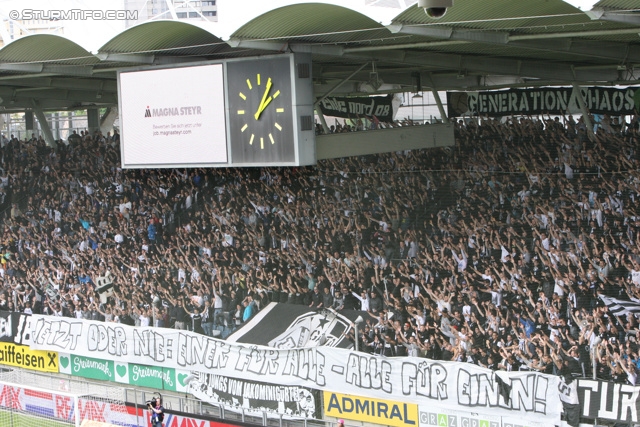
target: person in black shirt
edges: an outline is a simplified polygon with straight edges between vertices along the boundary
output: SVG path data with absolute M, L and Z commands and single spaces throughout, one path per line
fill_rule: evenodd
M 441 353 L 440 348 L 434 338 L 423 342 L 421 346 L 425 358 L 433 360 L 441 360 Z
M 311 295 L 311 304 L 308 306 L 312 308 L 317 308 L 321 306 L 323 301 L 323 298 L 318 287 L 319 286 L 315 286 Z
M 372 314 L 376 314 L 382 311 L 384 303 L 382 299 L 375 290 L 371 290 L 370 294 L 369 305 L 369 309 Z
M 397 355 L 397 342 L 393 331 L 389 331 L 383 338 L 384 345 L 383 346 L 382 355 L 388 357 L 393 357 Z
M 174 323 L 174 328 L 183 330 L 187 329 L 186 320 L 188 315 L 184 307 L 184 303 L 182 299 L 178 299 L 175 306 L 172 310 L 171 315 L 171 319 Z
M 343 309 L 348 310 L 355 310 L 359 308 L 359 300 L 351 294 L 347 288 L 346 287 L 342 287 L 341 291 L 344 298 Z
M 204 334 L 204 331 L 202 327 L 202 313 L 201 315 L 200 310 L 198 307 L 194 307 L 192 312 L 189 311 L 185 309 L 186 313 L 191 317 L 191 330 L 195 332 L 200 334 Z
M 323 308 L 327 308 L 332 307 L 334 299 L 330 292 L 330 288 L 328 287 L 324 287 L 321 292 L 322 296 L 322 306 Z M 317 283 L 316 287 L 320 286 Z
M 165 410 L 162 404 L 162 398 L 154 398 L 151 402 L 148 407 L 150 414 L 150 419 L 151 427 L 162 427 L 164 418 L 164 414 Z
M 610 361 L 610 377 L 611 381 L 615 382 L 616 383 L 622 384 L 626 383 L 627 379 L 627 375 L 619 363 L 616 363 L 614 366 Z
M 447 361 L 451 361 L 453 357 L 453 347 L 449 342 L 445 342 L 442 348 L 440 360 Z
M 473 348 L 478 348 L 478 352 L 476 358 L 476 364 L 483 367 L 487 367 L 488 363 L 488 360 L 489 356 L 487 351 L 483 346 L 479 345 Z
M 574 377 L 581 376 L 586 376 L 586 372 L 584 372 L 582 364 L 580 364 L 578 346 L 574 346 L 569 350 L 568 354 L 562 354 L 563 358 L 565 361 L 566 370 Z
M 429 339 L 432 334 L 427 330 L 426 325 L 422 324 L 421 324 L 416 332 L 416 336 L 417 336 L 419 342 L 424 343 L 426 343 Z

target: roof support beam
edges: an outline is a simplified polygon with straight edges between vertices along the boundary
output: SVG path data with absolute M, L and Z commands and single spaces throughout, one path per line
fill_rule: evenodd
M 333 45 L 318 45 L 298 43 L 293 44 L 293 43 L 273 41 L 251 40 L 246 40 L 232 39 L 227 42 L 231 47 L 238 48 L 244 48 L 264 50 L 278 52 L 312 53 L 310 54 L 337 56 L 342 56 L 343 52 L 343 48 L 341 46 Z
M 620 80 L 616 68 L 606 69 L 575 68 L 572 64 L 535 61 L 524 61 L 502 58 L 440 53 L 436 52 L 419 53 L 392 51 L 384 51 L 384 47 L 379 46 L 376 53 L 357 51 L 353 52 L 350 48 L 345 48 L 345 56 L 354 57 L 360 56 L 369 60 L 397 61 L 399 63 L 435 69 L 452 70 L 472 70 L 482 73 L 505 75 L 571 82 L 575 81 L 614 82 Z
M 153 64 L 155 59 L 155 55 L 128 54 L 116 53 L 99 53 L 94 55 L 104 62 L 112 62 L 135 63 L 146 64 Z
M 337 90 L 344 84 L 369 64 L 368 62 L 363 64 L 356 70 L 350 75 L 339 82 L 332 88 L 324 94 L 317 99 L 314 104 L 314 108 L 318 115 L 322 125 L 325 134 L 329 134 L 329 129 L 327 125 L 326 121 L 322 112 L 318 107 L 321 102 Z
M 44 64 L 42 73 L 55 73 L 59 75 L 80 76 L 93 76 L 93 66 L 76 66 L 68 65 L 48 64 Z
M 450 122 L 444 108 L 436 86 L 433 81 L 430 74 L 428 73 L 427 78 L 431 87 L 432 94 L 436 103 L 443 122 L 446 124 Z M 420 78 L 420 74 L 418 74 L 418 78 Z M 421 88 L 416 88 L 419 89 Z
M 606 59 L 613 59 L 621 62 L 640 62 L 640 47 L 614 42 L 587 41 L 578 39 L 564 39 L 562 40 L 554 40 L 552 44 L 547 40 L 526 40 L 509 43 L 509 46 L 517 46 L 529 49 L 556 52 L 560 52 Z
M 344 84 L 355 76 L 359 72 L 370 63 L 366 62 L 348 76 L 339 82 L 333 87 L 317 99 L 315 103 L 316 106 L 326 98 L 330 96 L 336 91 Z
M 47 120 L 38 100 L 32 98 L 33 110 L 38 120 L 41 129 L 43 133 L 46 144 L 50 147 L 55 147 L 55 143 L 52 131 Z
M 509 35 L 508 42 L 523 40 L 533 40 L 585 37 L 598 37 L 637 34 L 640 30 L 640 24 L 638 28 L 623 28 L 604 30 L 592 30 L 529 34 L 515 35 Z M 391 32 L 398 33 L 420 35 L 431 37 L 436 37 L 437 32 L 423 34 L 421 31 L 430 27 L 413 25 L 393 24 L 387 27 Z M 503 32 L 493 32 L 495 36 L 489 37 L 482 37 L 480 33 L 493 33 L 490 31 L 473 31 L 478 38 L 477 41 L 487 40 L 499 40 L 502 36 Z M 452 32 L 451 39 L 462 36 L 464 32 Z M 428 45 L 433 42 L 426 42 L 423 44 Z M 452 39 L 450 43 L 455 44 Z M 463 41 L 468 39 L 460 39 Z M 476 41 L 475 39 L 470 41 Z
M 599 20 L 623 23 L 632 25 L 636 25 L 640 26 L 640 14 L 636 11 L 612 10 L 607 11 L 607 10 L 600 8 L 596 8 L 585 12 L 592 20 Z
M 392 24 L 386 27 L 393 33 L 397 33 L 417 35 L 437 38 L 441 39 L 469 41 L 494 44 L 506 44 L 509 39 L 509 32 L 483 31 L 463 29 L 457 29 L 452 27 L 430 26 L 421 26 L 397 24 Z
M 65 100 L 76 102 L 93 102 L 101 104 L 108 104 L 113 105 L 117 104 L 117 95 L 114 93 L 104 93 L 98 99 L 96 91 L 71 90 L 50 88 L 50 89 L 31 88 L 27 89 L 15 89 L 5 86 L 0 86 L 0 96 L 6 100 L 12 100 L 16 103 L 27 98 Z
M 227 41 L 228 45 L 234 48 L 242 48 L 264 50 L 283 52 L 287 50 L 288 46 L 288 41 L 277 41 L 255 40 L 249 40 L 231 39 Z
M 422 53 L 395 51 L 385 51 L 382 47 L 378 47 L 377 52 L 356 50 L 352 53 L 350 48 L 345 48 L 344 57 L 355 59 L 359 58 L 363 61 L 376 61 L 388 63 L 394 63 L 404 67 L 411 66 L 423 72 L 431 70 L 436 77 L 439 71 L 445 71 L 458 70 L 457 75 L 452 75 L 460 81 L 452 86 L 460 88 L 479 84 L 459 77 L 464 76 L 472 71 L 476 74 L 488 74 L 502 76 L 514 76 L 520 79 L 524 78 L 539 79 L 554 82 L 595 82 L 608 83 L 621 82 L 619 72 L 614 66 L 594 67 L 576 67 L 571 64 L 534 61 L 521 61 L 513 59 L 482 57 L 484 56 L 460 55 L 434 52 Z M 317 78 L 330 78 L 332 74 L 338 78 L 350 72 L 349 67 L 332 67 L 331 70 L 324 70 L 314 71 L 313 75 Z M 379 73 L 385 82 L 392 84 L 400 82 L 400 77 L 391 75 L 386 77 L 384 69 L 379 68 Z M 434 81 L 438 89 L 451 87 L 453 83 L 448 80 L 442 83 L 436 81 L 434 76 Z M 366 82 L 367 76 L 355 78 Z
M 627 29 L 562 33 L 554 33 L 511 35 L 507 32 L 468 30 L 461 30 L 451 27 L 406 25 L 400 24 L 392 24 L 387 27 L 390 32 L 438 38 L 452 41 L 518 47 L 549 52 L 557 52 L 624 61 L 635 62 L 640 60 L 640 48 L 623 43 L 576 40 L 577 37 L 609 35 L 624 33 L 640 33 L 640 28 L 631 30 Z M 549 43 L 548 39 L 554 39 L 554 43 Z
M 297 53 L 309 53 L 319 55 L 342 56 L 344 51 L 342 46 L 334 45 L 322 45 L 298 44 L 290 44 L 289 46 L 291 51 Z
M 75 102 L 62 100 L 44 99 L 39 99 L 40 106 L 43 111 L 53 111 L 76 110 L 85 108 L 90 104 L 86 104 L 79 102 Z M 28 109 L 33 109 L 32 98 L 23 98 L 12 104 L 2 106 L 6 107 L 2 111 L 3 114 L 22 112 Z M 101 106 L 99 107 L 110 105 L 108 104 L 92 103 L 91 106 Z
M 55 77 L 59 76 L 55 73 L 43 73 L 39 74 L 22 74 L 16 75 L 0 76 L 0 82 L 6 81 L 9 82 L 16 80 L 22 80 L 40 78 L 51 77 Z
M 6 63 L 0 63 L 0 71 L 9 71 L 31 73 L 41 73 L 44 68 L 44 64 L 28 64 Z
M 567 32 L 544 33 L 536 34 L 510 35 L 509 41 L 536 39 L 536 40 L 551 39 L 584 37 L 603 37 L 608 36 L 631 35 L 636 34 L 640 31 L 640 27 L 636 28 L 624 28 L 605 30 L 591 30 Z
M 100 120 L 100 128 L 102 132 L 106 135 L 106 133 L 111 131 L 113 127 L 113 124 L 118 116 L 118 110 L 116 106 L 112 106 L 107 108 L 107 110 Z
M 57 88 L 87 90 L 95 90 L 102 89 L 103 92 L 110 92 L 117 93 L 117 84 L 115 80 L 109 79 L 97 79 L 75 78 L 73 79 L 61 77 L 41 77 L 38 75 L 24 76 L 18 75 L 11 79 L 7 79 L 0 77 L 0 86 L 10 86 L 18 88 L 23 87 L 48 88 Z
M 207 61 L 211 58 L 188 56 L 156 56 L 154 62 L 155 65 L 163 65 L 178 64 L 191 63 L 199 61 Z

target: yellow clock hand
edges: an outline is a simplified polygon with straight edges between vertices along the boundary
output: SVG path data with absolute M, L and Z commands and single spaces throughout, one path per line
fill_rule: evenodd
M 271 95 L 270 97 L 266 99 L 261 108 L 259 111 L 259 113 L 256 118 L 256 120 L 258 119 L 260 115 L 266 108 L 272 100 L 272 99 Z
M 267 106 L 268 106 L 272 99 L 272 97 L 268 97 L 272 84 L 271 78 L 269 78 L 266 85 L 265 91 L 257 111 L 256 112 L 254 116 L 256 120 L 258 120 L 261 114 Z

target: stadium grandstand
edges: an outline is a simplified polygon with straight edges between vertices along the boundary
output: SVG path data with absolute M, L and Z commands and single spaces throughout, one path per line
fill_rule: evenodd
M 28 136 L 2 135 L 0 146 L 0 364 L 18 370 L 46 372 L 60 378 L 59 394 L 76 402 L 72 413 L 99 405 L 66 385 L 72 377 L 161 391 L 170 399 L 187 393 L 201 403 L 179 409 L 171 427 L 195 414 L 212 423 L 227 412 L 262 425 L 380 425 L 433 427 L 443 425 L 536 426 L 592 424 L 629 425 L 639 424 L 640 315 L 640 92 L 633 68 L 639 62 L 640 11 L 623 0 L 601 0 L 588 14 L 560 0 L 517 2 L 491 0 L 481 9 L 470 0 L 457 0 L 446 16 L 435 22 L 414 5 L 400 12 L 385 26 L 356 11 L 331 4 L 296 4 L 265 12 L 233 32 L 226 42 L 203 26 L 177 21 L 146 22 L 123 31 L 93 53 L 58 35 L 31 35 L 0 48 L 0 114 L 24 113 Z M 162 69 L 179 70 L 222 60 L 225 67 L 286 55 L 297 78 L 310 78 L 316 119 L 307 130 L 313 136 L 296 146 L 296 165 L 259 156 L 257 162 L 189 166 L 125 164 L 127 130 L 116 127 L 120 74 Z M 394 93 L 432 93 L 441 116 L 437 123 L 395 115 Z M 47 395 L 24 391 L 18 403 L 5 400 L 25 382 L 0 376 L 0 421 L 7 410 L 46 406 Z M 60 139 L 46 122 L 53 111 L 87 110 L 88 126 Z M 146 106 L 138 120 L 200 112 L 200 106 L 163 111 Z M 270 81 L 258 98 L 256 121 L 274 98 Z M 198 157 L 198 141 L 182 136 L 180 148 Z M 131 403 L 113 400 L 107 403 L 132 420 Z M 382 95 L 377 115 L 364 108 L 371 95 Z M 46 411 L 51 418 L 69 422 L 69 412 L 58 417 L 59 407 Z M 361 106 L 357 112 L 338 111 L 348 101 Z M 118 421 L 105 415 L 101 421 L 134 426 L 138 421 Z M 202 412 L 202 404 L 221 408 L 217 413 Z M 311 61 L 306 76 L 299 57 Z

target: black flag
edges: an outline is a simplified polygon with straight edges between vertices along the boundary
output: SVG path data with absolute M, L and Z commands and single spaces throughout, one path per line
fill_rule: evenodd
M 496 374 L 495 377 L 495 381 L 498 386 L 500 396 L 502 396 L 506 404 L 509 404 L 510 400 L 510 395 L 512 387 L 506 383 Z

